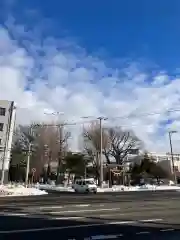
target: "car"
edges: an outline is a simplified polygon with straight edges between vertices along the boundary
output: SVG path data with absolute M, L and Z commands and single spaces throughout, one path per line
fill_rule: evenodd
M 94 180 L 92 179 L 77 179 L 73 185 L 74 186 L 72 186 L 75 192 L 84 193 L 88 193 L 92 192 L 93 193 L 97 193 L 97 186 Z

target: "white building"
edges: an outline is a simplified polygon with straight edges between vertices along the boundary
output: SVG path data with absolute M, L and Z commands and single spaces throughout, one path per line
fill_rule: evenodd
M 153 160 L 167 172 L 171 175 L 173 173 L 172 158 L 172 157 L 170 153 L 153 153 L 151 152 L 147 154 L 152 157 Z M 140 152 L 139 154 L 135 155 L 128 154 L 127 156 L 127 160 L 125 162 L 126 167 L 134 163 L 140 164 L 145 154 Z M 175 170 L 177 174 L 177 176 L 180 176 L 180 154 L 173 154 L 173 158 L 174 162 Z
M 16 110 L 15 105 L 13 101 L 1 100 L 0 101 L 0 179 L 2 175 L 2 169 L 6 170 L 5 171 L 4 177 L 4 182 L 7 182 L 8 180 L 8 174 L 10 158 L 11 153 L 11 149 L 13 134 L 15 124 L 15 120 Z
M 151 153 L 148 155 L 152 156 L 152 157 L 158 165 L 159 165 L 170 174 L 174 173 L 173 172 L 172 159 L 172 157 L 170 153 L 163 154 Z M 178 173 L 180 173 L 180 154 L 173 154 L 173 156 L 175 171 Z

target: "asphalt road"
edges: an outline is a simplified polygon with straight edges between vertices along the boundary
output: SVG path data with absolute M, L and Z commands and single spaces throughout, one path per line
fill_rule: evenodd
M 174 192 L 142 192 L 120 193 L 86 194 L 51 194 L 42 196 L 22 197 L 16 197 L 0 198 L 0 240 L 13 239 L 49 239 L 53 237 L 64 240 L 119 239 L 125 240 L 133 238 L 135 239 L 160 240 L 180 240 L 180 192 Z

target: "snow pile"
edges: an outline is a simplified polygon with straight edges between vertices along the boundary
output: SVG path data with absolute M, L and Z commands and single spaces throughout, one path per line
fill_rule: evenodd
M 27 188 L 21 185 L 0 185 L 0 197 L 7 196 L 24 196 L 37 195 L 41 195 L 48 194 L 48 193 L 39 189 L 35 188 Z
M 68 186 L 67 187 L 62 185 L 58 185 L 42 184 L 37 184 L 34 186 L 38 189 L 45 190 L 51 190 L 61 192 L 74 192 L 74 188 L 73 190 L 72 187 Z
M 154 185 L 150 185 L 146 184 L 148 185 L 138 186 L 129 186 L 119 185 L 115 185 L 111 188 L 106 187 L 102 188 L 97 188 L 97 191 L 100 192 L 119 192 L 142 191 L 154 191 L 171 190 L 180 190 L 180 187 L 178 186 L 163 185 L 161 186 Z M 36 184 L 35 187 L 39 189 L 47 190 L 51 190 L 61 192 L 74 192 L 74 188 L 73 190 L 72 187 L 66 187 L 62 185 L 56 185 L 58 186 L 46 184 Z
M 116 191 L 114 192 L 129 191 L 127 192 L 132 191 L 154 191 L 171 190 L 180 190 L 180 187 L 178 186 L 162 185 L 161 186 L 155 185 L 145 184 L 147 185 L 137 186 L 122 186 L 124 185 L 118 186 L 114 186 L 111 188 L 98 188 L 98 192 L 112 192 Z

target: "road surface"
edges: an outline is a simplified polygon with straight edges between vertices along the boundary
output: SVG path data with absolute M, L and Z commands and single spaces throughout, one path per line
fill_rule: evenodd
M 17 197 L 0 198 L 0 240 L 13 239 L 49 239 L 53 237 L 64 240 L 119 239 L 125 240 L 133 238 L 134 239 L 150 240 L 154 239 L 163 240 L 180 240 L 180 192 L 142 192 L 120 193 L 86 194 L 52 194 L 41 196 Z

